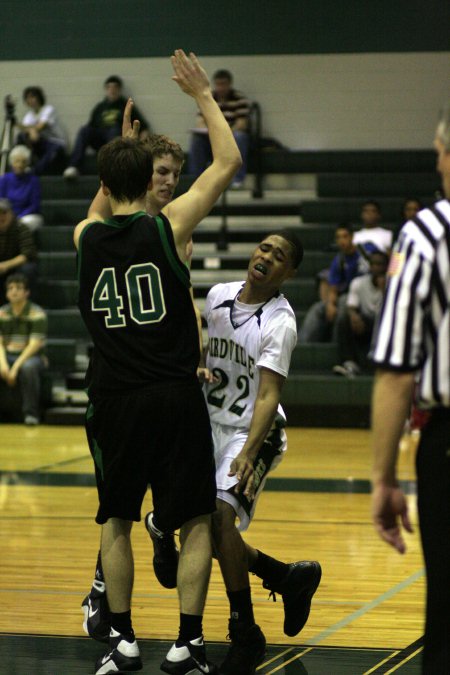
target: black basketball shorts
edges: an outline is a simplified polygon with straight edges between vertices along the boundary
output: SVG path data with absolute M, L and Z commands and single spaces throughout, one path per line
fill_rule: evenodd
M 159 383 L 140 390 L 99 397 L 90 402 L 86 414 L 86 430 L 90 450 L 94 460 L 99 500 L 96 522 L 102 524 L 112 517 L 134 521 L 141 520 L 141 506 L 148 486 L 151 487 L 158 527 L 165 531 L 173 531 L 191 519 L 214 511 L 216 493 L 215 468 L 209 417 L 201 388 L 196 380 Z

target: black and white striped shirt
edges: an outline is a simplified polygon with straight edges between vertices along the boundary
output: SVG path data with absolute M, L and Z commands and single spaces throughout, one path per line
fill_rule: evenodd
M 373 356 L 376 365 L 386 369 L 402 371 L 420 371 L 418 402 L 421 407 L 450 406 L 450 202 L 445 199 L 436 203 L 430 208 L 421 210 L 414 219 L 407 222 L 402 229 L 392 255 L 388 273 L 388 284 L 379 321 Z

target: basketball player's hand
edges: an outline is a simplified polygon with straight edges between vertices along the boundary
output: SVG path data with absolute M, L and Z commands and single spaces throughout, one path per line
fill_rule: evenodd
M 205 367 L 201 367 L 197 368 L 197 376 L 199 380 L 199 382 L 203 384 L 204 383 L 211 384 L 218 381 L 220 379 L 213 375 L 213 374 L 211 370 Z
M 206 90 L 210 91 L 209 81 L 206 73 L 195 54 L 191 51 L 188 57 L 182 49 L 177 49 L 171 59 L 172 66 L 175 74 L 171 77 L 180 87 L 187 94 L 195 98 Z
M 400 523 L 406 531 L 412 533 L 413 529 L 409 518 L 406 499 L 402 490 L 397 486 L 392 486 L 378 482 L 373 488 L 372 495 L 372 515 L 375 528 L 378 533 L 383 540 L 395 548 L 401 554 L 405 553 L 406 547 L 401 531 Z
M 124 111 L 122 125 L 122 137 L 127 138 L 138 139 L 140 130 L 140 124 L 139 120 L 135 120 L 132 124 L 131 120 L 133 105 L 134 105 L 133 101 L 130 97 L 126 104 Z
M 231 463 L 228 476 L 232 477 L 235 476 L 239 481 L 234 490 L 236 494 L 243 493 L 245 497 L 251 501 L 254 499 L 254 470 L 253 461 L 249 459 L 246 455 L 241 452 Z

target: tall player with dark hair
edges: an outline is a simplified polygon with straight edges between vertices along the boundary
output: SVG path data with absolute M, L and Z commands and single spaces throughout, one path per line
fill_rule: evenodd
M 145 198 L 152 176 L 151 155 L 141 142 L 117 138 L 99 152 L 99 171 L 103 191 L 110 201 L 113 217 L 105 221 L 90 211 L 90 218 L 80 223 L 75 230 L 80 282 L 79 307 L 95 344 L 88 374 L 90 404 L 87 413 L 87 433 L 95 465 L 100 504 L 96 519 L 102 526 L 101 557 L 111 615 L 110 650 L 97 664 L 96 675 L 142 669 L 142 664 L 131 624 L 131 596 L 133 581 L 133 561 L 130 537 L 132 522 L 140 520 L 141 502 L 150 483 L 161 529 L 169 531 L 181 527 L 181 549 L 177 580 L 180 603 L 180 634 L 161 667 L 163 671 L 182 675 L 196 669 L 209 674 L 217 670 L 207 663 L 202 635 L 202 617 L 211 565 L 210 515 L 215 509 L 214 467 L 208 415 L 196 377 L 199 354 L 196 322 L 189 290 L 189 273 L 185 265 L 187 244 L 197 223 L 208 213 L 241 164 L 240 155 L 228 126 L 213 99 L 206 74 L 193 53 L 188 57 L 178 49 L 172 59 L 176 82 L 204 110 L 215 147 L 215 160 L 196 182 L 196 187 L 166 207 L 155 219 L 145 213 Z M 170 418 L 171 425 L 161 425 L 160 420 Z
M 154 134 L 144 139 L 153 161 L 153 172 L 150 188 L 147 192 L 145 209 L 148 215 L 155 216 L 171 202 L 178 183 L 184 159 L 184 153 L 181 146 L 166 136 Z M 82 605 L 84 616 L 83 627 L 86 633 L 96 640 L 108 643 L 110 630 L 109 609 L 101 560 L 101 551 L 99 551 L 96 565 L 94 578 L 90 591 L 83 600 Z M 132 124 L 132 116 L 133 100 L 129 99 L 125 108 L 123 120 L 122 133 L 123 137 L 139 139 L 140 124 L 135 120 Z M 89 214 L 95 214 L 105 220 L 112 216 L 110 203 L 100 186 L 89 210 Z M 203 347 L 201 339 L 202 330 L 200 313 L 194 302 L 199 334 L 199 344 Z M 192 240 L 188 243 L 186 255 L 189 261 L 192 253 Z M 172 555 L 178 564 L 179 551 L 172 546 Z M 176 587 L 176 568 L 174 573 L 175 581 L 172 586 Z M 191 189 L 196 190 L 196 181 Z M 193 300 L 192 286 L 190 292 Z

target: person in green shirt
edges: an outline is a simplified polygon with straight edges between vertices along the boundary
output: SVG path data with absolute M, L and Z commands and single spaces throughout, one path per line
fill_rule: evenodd
M 28 281 L 27 276 L 20 274 L 10 274 L 6 280 L 6 295 L 8 303 L 0 307 L 0 377 L 10 387 L 19 386 L 22 394 L 22 409 L 25 424 L 33 426 L 39 424 L 40 375 L 46 364 L 46 360 L 43 352 L 47 331 L 47 317 L 45 311 L 38 305 L 30 301 Z

